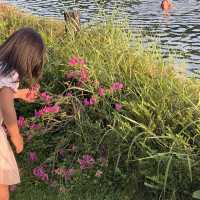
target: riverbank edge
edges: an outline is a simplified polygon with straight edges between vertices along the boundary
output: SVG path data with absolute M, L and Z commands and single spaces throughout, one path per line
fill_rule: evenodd
M 23 8 L 20 8 L 12 4 L 1 2 L 0 3 L 0 17 L 5 17 L 6 14 L 15 17 L 20 17 L 31 18 L 35 20 L 48 22 L 58 26 L 64 26 L 65 24 L 64 19 L 64 15 L 63 17 L 63 21 L 62 19 L 58 19 L 53 17 L 49 17 L 34 15 L 32 13 L 28 13 L 28 11 L 24 11 Z

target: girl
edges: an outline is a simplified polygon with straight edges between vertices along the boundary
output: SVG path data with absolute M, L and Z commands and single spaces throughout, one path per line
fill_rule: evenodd
M 27 80 L 31 84 L 34 78 L 37 82 L 41 75 L 44 60 L 45 50 L 45 46 L 43 41 L 41 37 L 37 32 L 30 28 L 22 28 L 11 35 L 0 47 L 0 200 L 9 200 L 9 186 L 15 184 L 20 183 L 19 171 L 16 162 L 13 152 L 7 138 L 7 135 L 2 125 L 3 121 L 7 129 L 11 141 L 15 147 L 18 154 L 23 151 L 23 139 L 18 127 L 16 113 L 14 107 L 14 98 L 22 99 L 28 102 L 33 102 L 37 96 L 37 92 L 32 90 L 26 89 L 18 90 L 19 83 L 23 80 Z M 32 94 L 30 96 L 30 90 Z

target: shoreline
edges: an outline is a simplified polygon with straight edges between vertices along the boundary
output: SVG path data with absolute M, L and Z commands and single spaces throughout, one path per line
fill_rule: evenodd
M 56 20 L 53 18 L 48 18 L 41 16 L 36 16 L 31 13 L 29 13 L 15 6 L 11 5 L 7 3 L 0 3 L 0 20 L 3 20 L 10 21 L 10 23 L 13 23 L 14 20 L 18 25 L 15 27 L 24 27 L 24 24 L 27 24 L 29 26 L 38 26 L 38 28 L 40 28 L 39 26 L 43 25 L 44 32 L 50 32 L 47 34 L 51 34 L 52 32 L 59 35 L 64 33 L 65 29 L 65 22 L 61 20 Z M 12 33 L 13 29 L 8 32 Z
M 29 11 L 25 9 L 19 7 L 15 5 L 11 4 L 8 2 L 0 2 L 0 16 L 4 14 L 2 13 L 11 12 L 15 12 L 12 14 L 22 15 L 20 16 L 29 17 L 33 17 L 38 19 L 42 19 L 47 21 L 51 21 L 57 23 L 62 23 L 63 25 L 64 21 L 64 17 L 63 15 L 63 19 L 57 19 L 59 18 L 48 16 L 50 17 L 45 16 L 35 15 L 33 14 Z

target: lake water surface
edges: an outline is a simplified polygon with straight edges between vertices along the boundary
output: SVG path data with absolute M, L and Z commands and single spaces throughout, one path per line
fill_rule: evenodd
M 195 71 L 200 69 L 200 0 L 179 0 L 173 1 L 175 8 L 170 11 L 166 16 L 160 8 L 161 0 L 75 0 L 77 1 L 69 0 L 6 0 L 10 3 L 28 10 L 37 15 L 48 16 L 63 19 L 63 10 L 80 9 L 81 13 L 81 19 L 82 23 L 87 22 L 94 18 L 102 7 L 106 13 L 111 14 L 117 8 L 121 15 L 121 18 L 127 17 L 131 26 L 134 31 L 140 29 L 148 30 L 149 35 L 158 38 L 161 49 L 162 48 L 164 56 L 171 48 L 180 60 L 184 59 L 188 64 L 188 71 Z

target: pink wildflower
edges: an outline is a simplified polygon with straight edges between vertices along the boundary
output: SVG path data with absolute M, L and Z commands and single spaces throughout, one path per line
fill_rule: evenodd
M 26 122 L 24 117 L 23 116 L 19 116 L 19 118 L 17 122 L 20 129 L 21 128 L 25 125 Z
M 49 179 L 48 174 L 45 172 L 43 167 L 40 166 L 33 169 L 33 174 L 37 177 L 43 181 L 48 181 Z
M 32 89 L 29 89 L 28 93 L 26 95 L 27 98 L 30 99 L 34 99 L 34 98 L 37 93 L 38 91 L 39 93 L 40 85 L 39 84 L 35 84 L 30 88 Z
M 89 169 L 93 167 L 95 163 L 95 162 L 94 158 L 90 155 L 83 155 L 82 159 L 78 159 L 78 161 L 80 165 L 81 170 L 85 169 Z
M 34 162 L 38 160 L 38 158 L 36 152 L 29 152 L 29 160 L 30 162 Z
M 92 97 L 88 99 L 84 99 L 83 104 L 85 106 L 91 106 L 95 104 L 96 104 L 97 100 L 95 96 L 92 96 Z
M 114 82 L 116 83 L 113 83 L 111 87 L 111 91 L 115 91 L 123 89 L 124 86 L 123 83 L 119 82 Z
M 60 106 L 56 105 L 52 106 L 49 106 L 45 108 L 44 112 L 49 113 L 56 113 L 60 112 L 60 108 L 61 110 Z
M 37 91 L 38 92 L 40 88 L 40 85 L 37 83 L 33 85 L 31 89 L 32 90 Z
M 97 100 L 95 96 L 92 96 L 90 99 L 90 105 L 92 105 L 96 104 Z
M 115 103 L 114 107 L 116 111 L 121 111 L 122 107 L 122 105 L 118 103 Z
M 60 108 L 61 110 L 60 106 L 56 105 L 52 106 L 50 106 L 46 107 L 46 106 L 38 111 L 35 111 L 35 117 L 39 117 L 37 118 L 41 117 L 46 113 L 56 113 L 60 112 Z
M 42 109 L 38 111 L 35 111 L 35 117 L 39 118 L 43 116 L 44 114 L 43 110 Z
M 84 99 L 83 101 L 83 105 L 86 106 L 90 106 L 90 103 L 88 99 Z
M 88 69 L 87 69 L 84 67 L 83 66 L 80 70 L 80 82 L 84 82 L 88 81 L 89 77 L 89 73 Z
M 97 169 L 95 176 L 97 177 L 101 177 L 103 173 L 102 171 L 98 170 Z
M 44 114 L 43 115 L 46 113 L 49 113 L 50 108 L 49 110 L 50 106 L 46 107 L 48 106 L 43 107 L 40 111 Z
M 73 57 L 68 61 L 68 65 L 73 66 L 75 66 L 79 64 L 78 58 L 74 57 Z
M 84 59 L 77 57 L 73 56 L 75 57 L 73 57 L 70 59 L 69 60 L 68 65 L 73 66 L 73 67 L 79 65 L 81 65 L 82 66 L 86 64 Z
M 42 127 L 38 124 L 32 123 L 34 124 L 31 124 L 29 128 L 32 129 L 33 129 L 37 130 L 41 128 Z
M 82 66 L 86 64 L 85 60 L 80 58 L 79 60 L 79 64 L 82 65 Z
M 102 97 L 103 96 L 105 95 L 105 89 L 101 87 L 98 89 L 98 95 Z
M 48 104 L 49 104 L 52 98 L 51 96 L 46 93 L 48 92 L 44 92 L 40 94 L 40 98 Z

